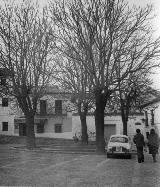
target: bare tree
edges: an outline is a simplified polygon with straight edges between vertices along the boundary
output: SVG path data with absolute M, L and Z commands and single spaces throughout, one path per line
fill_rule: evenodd
M 138 112 L 142 112 L 141 111 L 140 107 L 144 101 L 144 99 L 148 97 L 148 96 L 151 92 L 149 90 L 151 83 L 151 81 L 146 73 L 142 71 L 140 71 L 129 75 L 128 79 L 122 80 L 124 81 L 120 83 L 118 89 L 118 97 L 120 109 L 123 125 L 123 134 L 127 135 L 127 129 L 128 118 L 130 114 L 138 111 Z
M 43 10 L 39 11 L 38 5 L 33 3 L 30 1 L 24 1 L 18 4 L 12 4 L 4 1 L 4 3 L 0 7 L 1 14 L 0 17 L 0 62 L 1 66 L 7 70 L 9 74 L 10 83 L 9 90 L 9 94 L 15 97 L 17 100 L 20 108 L 24 114 L 26 119 L 27 135 L 26 141 L 28 149 L 35 147 L 34 119 L 36 113 L 37 105 L 39 99 L 44 93 L 45 89 L 49 82 L 53 71 L 53 65 L 51 62 L 51 58 L 52 44 L 50 36 L 50 31 L 51 29 L 48 22 L 47 11 Z
M 66 57 L 77 61 L 77 63 L 81 61 L 90 78 L 90 81 L 94 95 L 96 109 L 95 112 L 96 140 L 97 152 L 104 152 L 104 111 L 106 106 L 106 102 L 110 99 L 111 94 L 117 89 L 119 82 L 123 81 L 130 73 L 136 72 L 147 67 L 154 66 L 155 60 L 160 54 L 159 48 L 160 40 L 158 39 L 154 40 L 149 22 L 152 16 L 152 6 L 147 6 L 144 8 L 129 7 L 127 3 L 123 0 L 122 1 L 116 0 L 74 0 L 70 3 L 63 1 L 55 2 L 50 5 L 52 20 L 56 27 L 58 44 L 57 45 L 58 49 L 62 51 Z M 82 52 L 85 57 L 85 62 L 81 57 Z
M 86 117 L 87 117 L 88 112 L 92 107 L 93 99 L 93 95 L 91 92 L 91 85 L 89 81 L 88 74 L 85 69 L 85 68 L 81 62 L 73 61 L 72 59 L 60 58 L 57 63 L 57 72 L 58 72 L 55 78 L 65 90 L 67 90 L 72 93 L 72 95 L 71 100 L 74 105 L 74 110 L 76 110 L 80 116 L 81 124 L 81 142 L 84 143 L 88 143 L 87 123 Z
M 120 113 L 122 118 L 123 126 L 123 134 L 127 135 L 128 129 L 128 121 L 129 115 L 131 115 L 134 113 L 138 113 L 142 112 L 142 107 L 144 103 L 148 102 L 148 98 L 149 100 L 154 95 L 158 95 L 159 93 L 151 87 L 152 85 L 152 81 L 149 77 L 148 73 L 152 70 L 151 69 L 147 70 L 147 68 L 145 71 L 141 71 L 130 74 L 129 77 L 120 82 L 116 92 L 113 93 L 110 101 L 108 102 L 107 103 L 106 107 L 106 112 L 111 112 Z

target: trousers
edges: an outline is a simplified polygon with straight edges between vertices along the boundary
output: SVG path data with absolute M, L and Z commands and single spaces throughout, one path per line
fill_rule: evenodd
M 137 155 L 138 161 L 139 163 L 144 162 L 144 156 L 143 151 L 143 147 L 137 147 Z

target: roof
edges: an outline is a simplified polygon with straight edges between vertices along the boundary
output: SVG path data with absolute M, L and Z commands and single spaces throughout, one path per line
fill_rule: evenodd
M 146 89 L 146 94 L 144 95 L 144 99 L 142 100 L 144 100 L 140 107 L 143 109 L 144 108 L 148 106 L 156 103 L 160 101 L 160 91 L 152 88 L 153 87 L 148 87 L 147 91 Z
M 142 106 L 141 104 L 141 108 L 144 108 L 150 105 L 160 102 L 160 96 L 157 97 L 151 100 L 146 103 L 145 102 Z
M 71 93 L 61 88 L 61 89 L 56 85 L 52 86 L 48 86 L 46 89 L 46 94 L 52 94 L 50 95 L 57 94 L 69 94 L 70 96 Z

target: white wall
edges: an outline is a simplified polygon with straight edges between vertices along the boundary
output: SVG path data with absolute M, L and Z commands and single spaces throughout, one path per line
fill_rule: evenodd
M 0 115 L 0 134 L 5 135 L 14 135 L 14 115 L 7 115 L 3 114 L 5 115 Z M 8 122 L 8 131 L 2 131 L 2 122 Z
M 73 115 L 72 116 L 72 132 L 74 136 L 76 132 L 76 135 L 78 132 L 78 135 L 81 131 L 81 125 L 80 116 L 76 115 L 77 116 Z M 95 125 L 94 116 L 87 116 L 87 126 L 89 131 L 94 132 L 95 132 Z
M 128 134 L 131 138 L 131 140 L 136 133 L 136 129 L 138 129 L 139 128 L 144 136 L 146 136 L 144 126 L 145 128 L 145 124 L 142 121 L 142 119 L 145 117 L 142 115 L 139 115 L 135 116 L 131 116 L 129 117 L 128 126 Z M 104 121 L 105 124 L 116 124 L 116 134 L 123 134 L 123 125 L 122 120 L 120 115 L 115 115 L 117 116 L 105 116 Z M 72 118 L 72 132 L 73 136 L 76 132 L 77 135 L 81 134 L 81 124 L 80 117 L 76 115 L 73 115 Z M 95 132 L 95 121 L 94 116 L 87 116 L 87 123 L 88 131 L 91 132 Z M 142 124 L 140 125 L 136 125 L 134 124 L 138 122 Z
M 147 111 L 148 115 L 148 123 L 149 125 L 147 129 L 146 127 L 146 131 L 149 132 L 151 128 L 155 128 L 156 131 L 159 135 L 160 137 L 160 102 L 155 102 L 157 103 L 154 103 L 150 105 L 145 108 L 144 107 L 144 111 Z M 154 111 L 154 126 L 151 125 L 151 112 L 152 108 Z
M 54 133 L 55 131 L 55 124 L 62 124 L 62 132 L 72 132 L 72 118 L 65 117 L 59 116 L 61 117 L 48 118 L 44 126 L 44 132 L 47 133 Z
M 73 139 L 72 132 L 68 132 L 58 133 L 53 133 L 55 132 L 49 133 L 50 132 L 46 133 L 38 133 L 40 134 L 35 133 L 35 136 L 38 137 L 42 137 L 57 138 L 62 138 L 69 139 Z
M 160 102 L 158 102 L 155 107 L 157 107 L 154 112 L 154 121 L 156 125 L 160 125 Z

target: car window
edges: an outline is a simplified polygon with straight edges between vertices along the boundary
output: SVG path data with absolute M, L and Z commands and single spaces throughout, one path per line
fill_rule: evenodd
M 110 142 L 117 142 L 124 143 L 128 143 L 128 138 L 124 137 L 112 137 L 110 140 Z

